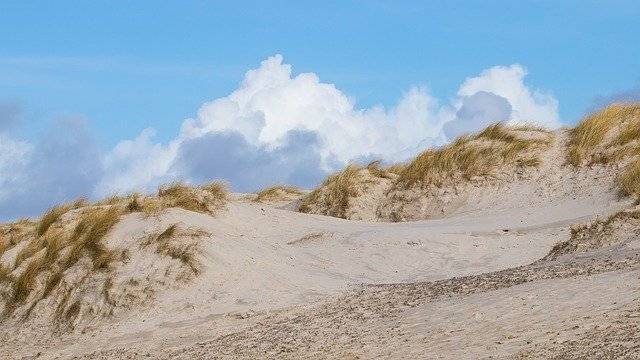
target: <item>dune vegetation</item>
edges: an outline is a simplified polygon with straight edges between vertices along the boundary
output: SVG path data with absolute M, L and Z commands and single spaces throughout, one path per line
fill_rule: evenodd
M 578 125 L 569 132 L 570 137 L 568 155 L 568 162 L 575 166 L 599 164 L 621 163 L 625 167 L 619 177 L 619 184 L 625 195 L 640 196 L 640 103 L 627 104 L 618 102 L 584 118 Z
M 44 213 L 38 221 L 23 220 L 10 224 L 0 225 L 0 296 L 3 319 L 9 317 L 19 308 L 27 304 L 29 308 L 23 314 L 23 318 L 28 318 L 31 312 L 39 302 L 48 298 L 62 285 L 68 275 L 82 282 L 92 278 L 101 278 L 104 286 L 109 285 L 115 265 L 126 260 L 128 250 L 111 248 L 103 241 L 124 215 L 131 213 L 142 213 L 143 217 L 159 214 L 162 210 L 174 207 L 213 215 L 226 206 L 228 194 L 225 184 L 216 182 L 198 187 L 190 187 L 180 182 L 160 187 L 156 196 L 136 194 L 125 196 L 114 196 L 92 203 L 82 199 L 54 207 Z M 196 245 L 186 242 L 175 243 L 170 239 L 177 236 L 194 238 L 206 235 L 195 231 L 177 231 L 175 225 L 160 233 L 151 235 L 157 254 L 177 260 L 197 274 L 201 270 L 195 258 Z M 58 301 L 57 313 L 64 318 L 75 312 L 74 308 L 83 304 L 67 304 L 67 296 Z M 66 284 L 64 292 L 73 293 L 73 288 Z M 15 254 L 11 257 L 3 257 L 9 251 Z M 109 293 L 104 292 L 105 302 Z
M 448 186 L 471 180 L 475 177 L 487 176 L 507 166 L 536 167 L 541 163 L 540 152 L 551 144 L 551 133 L 545 130 L 529 127 L 511 127 L 497 123 L 476 134 L 462 136 L 443 148 L 425 150 L 408 164 L 397 164 L 387 167 L 382 167 L 380 161 L 375 161 L 364 167 L 351 164 L 341 171 L 328 177 L 320 186 L 304 198 L 299 210 L 305 213 L 320 210 L 324 215 L 344 217 L 352 199 L 363 194 L 365 189 L 376 179 L 389 179 L 389 185 L 387 191 L 408 189 L 414 187 L 423 188 Z
M 509 127 L 497 122 L 477 134 L 461 136 L 448 145 L 438 149 L 428 149 L 419 155 L 400 172 L 395 186 L 405 188 L 413 186 L 427 187 L 432 186 L 440 187 L 461 181 L 467 181 L 477 176 L 485 176 L 508 165 L 538 166 L 541 161 L 536 153 L 532 151 L 536 148 L 544 148 L 550 145 L 551 140 L 548 132 L 544 130 L 526 127 Z M 530 136 L 534 132 L 536 136 Z
M 570 230 L 570 238 L 555 245 L 544 259 L 555 259 L 563 255 L 576 252 L 586 252 L 616 244 L 620 244 L 626 241 L 636 239 L 635 232 L 627 230 L 630 226 L 635 230 L 640 224 L 640 210 L 636 208 L 619 211 L 607 217 L 608 218 L 594 220 L 590 223 L 572 226 Z
M 304 213 L 311 213 L 318 209 L 322 209 L 323 214 L 336 217 L 346 218 L 346 213 L 351 199 L 361 195 L 369 186 L 373 184 L 379 179 L 391 179 L 398 176 L 386 168 L 381 167 L 381 161 L 374 161 L 363 167 L 354 164 L 350 164 L 341 171 L 327 177 L 323 183 L 304 198 L 298 210 Z M 399 167 L 392 168 L 395 172 Z
M 275 185 L 270 187 L 269 187 L 262 190 L 257 193 L 254 201 L 263 203 L 266 202 L 274 202 L 290 200 L 293 198 L 298 198 L 305 194 L 301 190 L 294 186 L 280 185 Z

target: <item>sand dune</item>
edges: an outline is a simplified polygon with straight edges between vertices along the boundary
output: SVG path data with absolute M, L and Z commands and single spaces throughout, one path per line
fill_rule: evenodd
M 97 267 L 91 251 L 62 273 L 61 280 L 43 297 L 51 278 L 49 269 L 40 269 L 27 296 L 8 312 L 16 277 L 35 260 L 50 253 L 50 241 L 16 267 L 15 263 L 30 241 L 9 240 L 36 230 L 38 223 L 3 228 L 4 247 L 0 261 L 9 271 L 2 282 L 4 315 L 0 328 L 0 358 L 84 359 L 141 358 L 175 359 L 220 358 L 614 358 L 640 358 L 640 241 L 637 236 L 640 220 L 633 198 L 621 193 L 620 176 L 627 162 L 596 163 L 577 167 L 566 162 L 573 134 L 570 130 L 548 132 L 520 128 L 519 132 L 540 132 L 548 142 L 504 159 L 497 168 L 488 167 L 483 175 L 437 185 L 398 187 L 399 173 L 366 167 L 350 169 L 349 176 L 332 181 L 356 181 L 356 190 L 343 194 L 331 189 L 330 180 L 312 194 L 278 189 L 258 199 L 246 194 L 232 194 L 224 206 L 204 188 L 197 191 L 200 206 L 190 207 L 173 197 L 168 206 L 150 213 L 130 208 L 130 199 L 113 205 L 84 205 L 69 211 L 39 237 L 33 235 L 31 242 L 47 241 L 50 232 L 78 231 L 78 218 L 100 206 L 123 206 L 118 220 L 97 243 L 114 256 L 103 268 Z M 149 202 L 167 204 L 161 193 Z M 523 165 L 520 155 L 540 160 Z M 330 202 L 335 197 L 346 201 L 340 205 Z M 85 278 L 73 280 L 72 274 L 85 274 Z M 62 260 L 67 248 L 61 245 Z M 297 211 L 302 203 L 306 212 Z

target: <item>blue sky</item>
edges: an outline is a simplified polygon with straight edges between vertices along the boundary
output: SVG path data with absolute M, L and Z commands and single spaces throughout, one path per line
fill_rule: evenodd
M 517 1 L 442 1 L 434 2 L 386 1 L 271 1 L 267 2 L 139 1 L 32 2 L 4 0 L 0 5 L 0 102 L 19 107 L 19 122 L 6 137 L 36 148 L 51 132 L 55 119 L 84 119 L 80 133 L 89 135 L 89 142 L 96 147 L 97 161 L 113 167 L 114 145 L 139 137 L 145 128 L 155 128 L 154 144 L 166 146 L 176 138 L 185 118 L 195 118 L 204 103 L 229 95 L 240 88 L 246 72 L 277 53 L 283 55 L 282 63 L 293 65 L 293 76 L 312 71 L 323 84 L 332 84 L 355 103 L 354 109 L 370 109 L 379 104 L 390 110 L 416 86 L 443 105 L 465 99 L 458 94 L 465 80 L 493 67 L 520 64 L 527 72 L 524 82 L 531 91 L 540 90 L 557 100 L 557 114 L 562 124 L 573 124 L 600 99 L 625 91 L 634 97 L 640 86 L 640 3 L 633 1 Z M 249 135 L 229 125 L 245 138 L 225 137 L 225 141 L 251 144 L 253 157 L 281 146 L 284 140 L 265 142 L 263 138 L 252 142 Z M 325 171 L 353 156 L 368 156 L 363 153 L 322 153 L 320 164 Z M 314 139 L 326 143 L 328 138 L 320 132 L 303 135 L 288 134 L 286 139 Z M 62 190 L 54 201 L 84 193 Z M 428 144 L 443 140 L 431 133 Z M 123 173 L 121 169 L 110 174 L 111 179 Z M 510 99 L 496 90 L 488 93 Z M 165 172 L 154 181 L 167 180 Z M 512 100 L 509 109 L 518 110 Z M 402 142 L 398 151 L 409 145 Z M 281 104 L 291 98 L 279 98 Z M 63 180 L 55 186 L 65 187 Z
M 18 99 L 25 109 L 28 121 L 34 128 L 60 114 L 79 114 L 88 118 L 104 146 L 112 145 L 124 137 L 132 137 L 148 125 L 157 128 L 160 137 L 168 139 L 177 129 L 182 119 L 191 117 L 202 102 L 227 94 L 235 88 L 245 72 L 270 55 L 281 53 L 297 72 L 314 71 L 325 81 L 333 83 L 363 106 L 393 103 L 403 91 L 413 85 L 424 85 L 441 97 L 451 96 L 464 78 L 491 66 L 518 63 L 528 67 L 530 84 L 552 92 L 559 101 L 561 118 L 566 122 L 575 121 L 590 105 L 594 97 L 638 86 L 640 82 L 640 21 L 640 5 L 634 1 L 566 1 L 509 2 L 505 1 L 464 1 L 420 2 L 395 1 L 321 2 L 290 1 L 256 2 L 236 1 L 227 3 L 202 1 L 136 2 L 100 1 L 72 2 L 5 1 L 0 6 L 0 98 Z

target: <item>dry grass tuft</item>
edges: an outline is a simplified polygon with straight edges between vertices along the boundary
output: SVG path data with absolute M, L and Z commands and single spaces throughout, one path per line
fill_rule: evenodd
M 568 162 L 573 165 L 592 164 L 596 163 L 605 164 L 622 161 L 626 162 L 625 168 L 618 180 L 622 191 L 627 195 L 640 196 L 640 103 L 630 104 L 619 103 L 611 105 L 604 109 L 586 117 L 575 128 L 570 131 Z
M 305 193 L 293 186 L 277 185 L 271 187 L 264 189 L 258 192 L 256 197 L 254 201 L 259 202 L 273 202 L 278 201 L 289 200 L 292 198 L 301 196 Z
M 37 235 L 40 236 L 44 234 L 52 224 L 56 222 L 60 217 L 71 208 L 67 205 L 60 205 L 62 206 L 57 206 L 50 209 L 44 214 L 38 224 L 36 231 Z
M 11 276 L 11 271 L 6 267 L 2 265 L 0 265 L 0 285 L 2 285 L 4 283 L 10 282 L 13 280 Z
M 32 259 L 25 268 L 15 280 L 12 285 L 12 296 L 7 305 L 8 305 L 6 309 L 11 309 L 25 301 L 33 290 L 36 279 L 45 265 L 44 260 L 41 256 L 40 258 Z
M 380 160 L 373 160 L 364 168 L 368 170 L 370 174 L 376 177 L 383 178 L 392 178 L 392 173 L 388 171 L 388 169 L 383 168 L 382 165 L 382 161 Z
M 110 269 L 110 265 L 115 258 L 115 252 L 108 249 L 102 240 L 119 220 L 123 210 L 117 206 L 110 206 L 106 208 L 102 207 L 90 208 L 78 213 L 79 218 L 71 233 L 63 228 L 48 228 L 43 235 L 32 239 L 17 255 L 14 270 L 18 276 L 12 276 L 10 271 L 6 275 L 6 279 L 10 284 L 11 292 L 5 304 L 3 316 L 7 316 L 11 314 L 28 299 L 39 283 L 42 290 L 33 300 L 24 316 L 25 320 L 39 301 L 49 296 L 62 280 L 65 270 L 75 265 L 82 257 L 87 256 L 91 259 L 92 266 L 85 277 L 96 271 L 105 271 Z
M 640 195 L 640 158 L 627 165 L 618 180 L 623 192 L 627 195 Z
M 224 182 L 216 181 L 201 186 L 201 188 L 209 194 L 211 200 L 213 200 L 223 204 L 228 201 L 229 193 L 228 186 Z
M 355 165 L 351 164 L 341 171 L 326 178 L 321 186 L 310 193 L 303 201 L 299 209 L 300 212 L 307 213 L 311 211 L 313 205 L 321 203 L 327 210 L 326 215 L 337 217 L 344 218 L 349 205 L 349 198 L 358 196 L 360 192 L 359 188 L 362 178 L 360 174 L 361 168 Z
M 201 212 L 204 213 L 209 211 L 205 203 L 199 199 L 193 188 L 190 187 L 183 183 L 177 182 L 169 185 L 161 186 L 158 191 L 158 195 L 165 205 L 167 207 L 178 207 L 197 212 Z
M 56 206 L 50 209 L 43 215 L 38 223 L 36 230 L 37 236 L 41 236 L 45 234 L 49 227 L 59 220 L 61 216 L 68 212 L 68 211 L 76 209 L 87 206 L 89 204 L 85 198 L 80 198 L 71 203 Z
M 217 182 L 205 185 L 200 188 L 196 188 L 190 187 L 183 183 L 178 182 L 169 185 L 161 186 L 158 191 L 158 196 L 160 200 L 160 205 L 156 209 L 163 209 L 171 207 L 177 207 L 192 211 L 203 213 L 213 214 L 218 210 L 224 207 L 228 199 L 228 192 L 224 184 Z
M 395 164 L 390 166 L 385 169 L 387 172 L 392 174 L 399 175 L 407 168 L 407 165 L 406 164 L 398 163 L 400 164 Z
M 614 139 L 610 139 L 610 146 L 615 146 L 624 145 L 638 138 L 640 134 L 640 104 L 624 104 L 620 103 L 611 105 L 602 110 L 588 116 L 584 119 L 574 128 L 570 132 L 570 136 L 568 162 L 573 165 L 577 166 L 587 161 L 593 162 L 594 159 L 590 159 L 593 155 L 594 151 L 607 140 L 608 135 L 615 129 L 620 129 L 617 135 Z
M 150 246 L 155 246 L 155 252 L 160 255 L 167 256 L 178 261 L 188 268 L 197 276 L 200 272 L 202 267 L 197 257 L 199 247 L 197 243 L 185 241 L 188 239 L 194 239 L 212 235 L 205 231 L 188 229 L 184 230 L 180 230 L 177 224 L 172 224 L 161 232 L 151 234 L 144 239 L 140 244 L 141 248 L 146 248 Z
M 94 270 L 104 270 L 108 269 L 110 264 L 115 258 L 114 252 L 107 249 L 102 240 L 106 235 L 118 222 L 122 214 L 122 210 L 115 206 L 104 209 L 92 209 L 84 213 L 77 224 L 69 241 L 71 248 L 64 263 L 63 270 L 75 265 L 83 255 L 88 254 L 92 260 Z
M 510 128 L 497 122 L 477 134 L 460 137 L 450 144 L 440 149 L 429 149 L 418 156 L 399 174 L 398 184 L 404 187 L 418 185 L 425 187 L 433 185 L 439 187 L 462 180 L 469 180 L 477 176 L 485 176 L 506 165 L 527 166 L 539 166 L 540 160 L 531 151 L 535 149 L 548 146 L 550 142 L 548 136 L 541 137 L 524 137 L 524 131 L 534 131 L 541 132 L 541 130 Z M 542 131 L 543 134 L 548 135 L 547 131 Z

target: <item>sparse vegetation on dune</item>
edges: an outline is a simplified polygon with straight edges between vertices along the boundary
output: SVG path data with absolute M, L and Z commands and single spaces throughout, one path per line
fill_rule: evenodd
M 619 177 L 620 187 L 626 195 L 640 195 L 640 103 L 626 104 L 613 104 L 583 119 L 575 128 L 570 131 L 570 138 L 568 154 L 568 162 L 574 166 L 598 164 L 607 164 L 617 162 L 626 163 L 623 172 Z
M 276 185 L 264 189 L 256 193 L 255 202 L 273 202 L 289 200 L 293 198 L 297 198 L 305 194 L 301 190 L 296 187 L 292 186 L 280 185 Z
M 591 251 L 600 248 L 623 243 L 629 240 L 635 239 L 635 231 L 630 231 L 629 228 L 636 230 L 640 224 L 640 209 L 636 209 L 624 210 L 616 213 L 604 219 L 597 219 L 587 224 L 580 225 L 571 227 L 571 235 L 569 239 L 556 244 L 544 259 L 555 259 L 563 255 L 571 253 Z
M 637 140 L 640 133 L 640 104 L 613 104 L 597 112 L 586 117 L 574 128 L 570 130 L 570 136 L 568 160 L 569 163 L 576 166 L 586 163 L 604 163 L 613 160 L 611 157 L 603 156 L 602 151 L 608 148 L 627 145 Z
M 426 150 L 415 158 L 399 175 L 396 186 L 401 187 L 410 187 L 416 185 L 423 187 L 434 186 L 439 187 L 465 180 L 469 180 L 476 176 L 485 176 L 507 165 L 536 166 L 540 165 L 540 160 L 536 154 L 531 151 L 536 148 L 547 147 L 550 143 L 550 139 L 546 131 L 539 129 L 523 127 L 509 127 L 498 123 L 490 126 L 475 135 L 468 135 L 460 137 L 450 144 L 442 148 Z M 527 136 L 527 132 L 535 132 L 543 136 Z
M 380 161 L 375 161 L 364 167 L 349 165 L 342 171 L 327 178 L 322 185 L 305 197 L 299 209 L 302 212 L 319 212 L 326 215 L 344 218 L 353 198 L 359 197 L 374 179 L 387 179 L 388 190 L 402 190 L 414 187 L 423 188 L 453 185 L 479 177 L 490 175 L 506 166 L 535 167 L 541 165 L 540 152 L 551 144 L 551 133 L 543 129 L 523 126 L 511 127 L 496 123 L 476 134 L 463 136 L 446 146 L 438 149 L 430 149 L 423 152 L 408 164 L 398 164 L 383 168 Z
M 38 223 L 37 227 L 36 232 L 38 236 L 42 236 L 49 228 L 53 224 L 60 219 L 60 217 L 69 211 L 72 210 L 87 206 L 89 204 L 85 198 L 81 198 L 73 202 L 57 206 L 56 206 L 48 210 L 41 218 Z
M 228 195 L 225 184 L 215 182 L 203 186 L 199 188 L 187 186 L 183 183 L 175 183 L 165 186 L 160 187 L 158 194 L 161 204 L 160 208 L 178 207 L 188 210 L 197 212 L 214 214 L 226 204 Z
M 320 204 L 328 209 L 326 215 L 344 218 L 348 203 L 350 197 L 358 196 L 359 192 L 358 188 L 361 182 L 359 174 L 361 169 L 358 166 L 351 164 L 341 171 L 326 178 L 321 186 L 313 191 L 305 197 L 299 209 L 302 213 L 307 213 L 311 211 L 312 205 L 316 205 Z
M 192 241 L 212 234 L 201 230 L 187 229 L 180 229 L 177 224 L 172 224 L 162 231 L 150 234 L 146 239 L 142 241 L 140 245 L 143 249 L 151 246 L 155 246 L 155 252 L 160 255 L 165 256 L 178 261 L 183 265 L 190 269 L 191 272 L 196 275 L 200 273 L 202 266 L 197 257 L 199 249 L 199 245 L 197 241 Z
M 74 291 L 77 286 L 97 287 L 112 287 L 115 264 L 128 262 L 127 249 L 112 248 L 104 240 L 125 214 L 136 212 L 156 214 L 167 208 L 177 207 L 209 214 L 213 214 L 225 206 L 227 201 L 227 190 L 224 184 L 216 182 L 199 187 L 190 187 L 180 183 L 160 187 L 157 197 L 134 194 L 127 196 L 114 196 L 91 204 L 83 199 L 49 209 L 37 222 L 25 220 L 10 224 L 0 225 L 0 258 L 7 251 L 21 243 L 20 248 L 10 260 L 0 263 L 0 307 L 4 319 L 12 315 L 19 309 L 24 308 L 21 318 L 26 319 L 37 304 L 56 293 L 52 300 L 56 302 L 56 312 L 55 321 L 72 321 L 85 306 L 91 307 L 96 298 L 83 300 L 83 292 Z M 177 236 L 193 238 L 205 235 L 196 231 L 178 231 L 173 226 L 155 237 L 156 253 L 179 261 L 196 275 L 201 269 L 196 257 L 197 246 L 189 242 L 175 242 L 171 239 Z M 107 305 L 114 303 L 107 290 L 101 292 Z
M 374 161 L 363 167 L 353 164 L 351 164 L 341 171 L 327 177 L 323 183 L 304 198 L 299 210 L 305 213 L 318 212 L 319 209 L 322 214 L 336 217 L 345 218 L 352 199 L 363 194 L 366 189 L 380 179 L 385 179 L 391 182 L 397 175 L 385 168 L 381 168 L 381 161 Z

